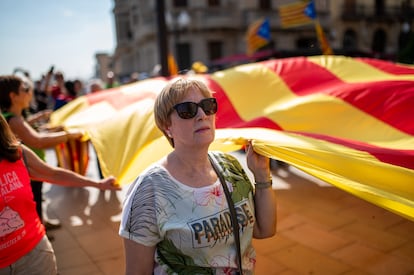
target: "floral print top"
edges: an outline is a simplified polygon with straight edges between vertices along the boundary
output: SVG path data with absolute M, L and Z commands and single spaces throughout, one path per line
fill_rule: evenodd
M 219 180 L 212 185 L 199 188 L 193 188 L 183 184 L 172 177 L 165 168 L 158 164 L 153 164 L 137 178 L 131 186 L 125 199 L 119 233 L 122 237 L 135 241 L 146 246 L 156 246 L 154 274 L 237 274 L 237 255 L 231 222 L 230 214 L 224 191 Z M 240 229 L 240 239 L 244 274 L 253 274 L 255 262 L 255 251 L 251 244 L 255 219 L 252 184 L 240 164 L 233 156 L 217 152 L 210 152 L 221 168 L 234 202 Z

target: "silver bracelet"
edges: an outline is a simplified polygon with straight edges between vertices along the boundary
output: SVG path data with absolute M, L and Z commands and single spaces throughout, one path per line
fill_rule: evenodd
M 269 182 L 255 182 L 255 188 L 258 189 L 265 189 L 271 187 L 272 187 L 272 180 L 267 181 Z

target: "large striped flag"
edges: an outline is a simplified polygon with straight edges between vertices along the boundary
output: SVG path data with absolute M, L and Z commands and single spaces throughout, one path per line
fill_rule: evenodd
M 325 56 L 287 58 L 243 65 L 210 74 L 187 76 L 201 79 L 214 91 L 219 104 L 216 139 L 211 149 L 234 150 L 241 148 L 248 139 L 253 139 L 255 150 L 270 157 L 284 161 L 341 189 L 414 221 L 414 111 L 414 67 L 373 59 Z M 122 184 L 128 184 L 152 162 L 163 156 L 172 149 L 155 125 L 153 117 L 153 104 L 156 96 L 167 82 L 167 78 L 154 78 L 78 98 L 52 114 L 52 123 L 63 124 L 69 128 L 80 128 L 85 130 L 97 153 L 104 175 L 114 174 Z
M 316 17 L 314 5 L 313 1 L 299 1 L 294 3 L 290 4 L 281 5 L 279 8 L 279 12 L 280 20 L 282 28 L 287 28 L 299 26 L 313 23 Z
M 247 55 L 251 55 L 253 54 L 259 49 L 270 43 L 271 39 L 270 34 L 270 23 L 268 18 L 263 18 L 257 20 L 250 25 L 247 31 L 246 36 L 247 51 Z

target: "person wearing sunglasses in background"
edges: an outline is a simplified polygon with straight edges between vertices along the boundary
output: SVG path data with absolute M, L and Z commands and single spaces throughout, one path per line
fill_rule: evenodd
M 3 116 L 0 115 L 0 183 L 1 187 L 0 214 L 1 220 L 0 229 L 0 275 L 24 275 L 28 274 L 39 275 L 57 275 L 56 261 L 53 249 L 45 234 L 45 230 L 37 213 L 30 184 L 30 177 L 39 181 L 46 181 L 63 186 L 74 187 L 94 187 L 104 190 L 121 190 L 113 176 L 97 181 L 85 177 L 65 169 L 48 165 L 27 147 L 20 145 Z
M 45 131 L 39 132 L 33 127 L 35 121 L 31 121 L 33 124 L 31 125 L 25 115 L 25 111 L 29 108 L 33 95 L 33 87 L 28 83 L 23 81 L 20 77 L 13 75 L 0 76 L 0 106 L 2 114 L 6 119 L 17 138 L 30 148 L 43 160 L 45 160 L 45 153 L 43 149 L 52 148 L 61 143 L 66 142 L 71 139 L 78 139 L 82 137 L 82 133 L 78 131 L 63 131 L 47 132 Z M 38 214 L 40 219 L 44 224 L 48 231 L 59 228 L 61 226 L 59 222 L 53 222 L 43 217 L 43 205 L 42 207 L 43 197 L 42 190 L 43 182 L 33 181 L 31 183 Z M 45 116 L 37 116 L 38 119 L 45 119 Z M 44 115 L 50 115 L 50 112 L 45 112 Z
M 173 148 L 172 152 L 146 169 L 130 187 L 124 202 L 119 233 L 124 239 L 126 263 L 126 274 L 253 274 L 255 263 L 255 251 L 252 245 L 252 238 L 267 238 L 276 234 L 276 201 L 272 186 L 269 159 L 255 152 L 250 141 L 246 146 L 247 165 L 254 175 L 255 184 L 252 184 L 239 162 L 233 156 L 216 151 L 209 151 L 209 147 L 215 137 L 215 116 L 218 107 L 217 102 L 212 93 L 204 83 L 198 80 L 181 78 L 168 84 L 157 97 L 154 107 L 155 122 Z M 240 238 L 241 262 L 238 259 L 229 205 L 220 179 L 220 175 L 230 191 L 237 217 Z M 220 168 L 216 170 L 214 164 L 218 164 Z

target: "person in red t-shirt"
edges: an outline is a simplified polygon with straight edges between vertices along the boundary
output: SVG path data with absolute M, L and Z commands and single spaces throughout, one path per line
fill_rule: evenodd
M 2 114 L 6 119 L 17 138 L 24 144 L 31 148 L 41 159 L 45 160 L 45 154 L 44 149 L 54 147 L 69 140 L 75 140 L 80 139 L 83 135 L 79 130 L 73 129 L 66 131 L 61 127 L 57 127 L 53 129 L 41 128 L 48 125 L 43 123 L 37 124 L 32 120 L 33 116 L 27 117 L 25 114 L 33 98 L 33 91 L 29 81 L 14 75 L 0 75 L 0 106 Z M 32 181 L 32 190 L 37 207 L 38 215 L 45 226 L 47 231 L 60 228 L 60 223 L 54 222 L 43 215 L 43 203 L 42 182 Z M 48 120 L 50 112 L 42 114 L 43 119 Z M 50 234 L 49 237 L 54 238 Z
M 51 166 L 43 161 L 27 147 L 19 144 L 4 117 L 0 115 L 0 210 L 0 274 L 10 274 L 21 275 L 25 274 L 56 275 L 57 271 L 55 256 L 51 244 L 46 236 L 44 227 L 36 211 L 36 204 L 33 199 L 30 182 L 30 178 L 42 181 L 46 181 L 64 186 L 79 187 L 91 186 L 104 190 L 120 190 L 115 178 L 111 177 L 96 181 L 62 168 Z

